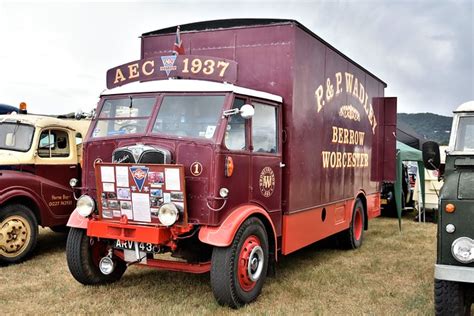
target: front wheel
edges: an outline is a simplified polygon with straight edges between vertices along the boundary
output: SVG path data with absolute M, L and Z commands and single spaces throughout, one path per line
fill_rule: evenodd
M 34 249 L 37 243 L 38 227 L 36 218 L 32 211 L 27 206 L 20 204 L 10 204 L 0 208 L 0 262 L 13 263 L 18 263 L 25 259 Z
M 114 270 L 111 274 L 107 275 L 102 274 L 99 268 L 99 262 L 101 258 L 107 255 L 108 251 L 107 246 L 105 243 L 86 235 L 86 229 L 71 228 L 69 232 L 66 247 L 66 253 L 68 266 L 71 273 L 77 281 L 85 285 L 92 285 L 110 283 L 119 280 L 127 268 L 125 262 L 117 258 L 114 259 L 116 265 Z
M 442 280 L 435 279 L 434 289 L 435 311 L 436 315 L 460 315 L 458 316 L 470 315 L 471 303 L 468 299 L 466 293 L 466 289 L 463 283 L 457 282 Z
M 340 233 L 339 238 L 340 242 L 344 248 L 351 249 L 356 249 L 362 246 L 363 239 L 364 227 L 365 223 L 364 208 L 362 201 L 359 199 L 357 199 L 354 205 L 353 213 L 352 214 L 352 218 L 349 229 L 346 230 Z
M 253 301 L 259 296 L 265 280 L 268 267 L 269 253 L 268 238 L 266 230 L 262 222 L 258 218 L 252 217 L 244 222 L 237 232 L 231 245 L 225 248 L 216 247 L 213 249 L 211 267 L 211 284 L 214 295 L 219 304 L 237 308 Z

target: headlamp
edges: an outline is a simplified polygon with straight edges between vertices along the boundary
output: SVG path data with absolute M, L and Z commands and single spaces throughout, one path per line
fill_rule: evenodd
M 78 200 L 76 205 L 76 209 L 79 214 L 84 217 L 88 216 L 94 211 L 95 207 L 95 203 L 93 199 L 90 196 L 86 195 L 82 195 Z
M 162 224 L 166 226 L 170 226 L 174 224 L 178 219 L 179 215 L 179 213 L 178 209 L 175 204 L 171 203 L 167 203 L 163 205 L 159 208 L 158 214 L 158 218 Z
M 471 238 L 465 237 L 460 237 L 453 242 L 451 248 L 452 254 L 456 260 L 462 263 L 467 264 L 473 262 L 474 262 L 474 242 Z

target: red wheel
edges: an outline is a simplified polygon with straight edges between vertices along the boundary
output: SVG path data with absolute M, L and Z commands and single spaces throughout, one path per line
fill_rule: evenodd
M 365 216 L 363 203 L 359 198 L 355 202 L 353 211 L 352 218 L 350 225 L 348 229 L 340 233 L 338 237 L 340 242 L 344 248 L 353 249 L 359 248 L 362 245 L 364 228 Z
M 354 211 L 355 212 L 354 217 L 354 224 L 353 222 L 354 228 L 354 236 L 355 240 L 359 240 L 362 238 L 363 226 L 363 212 L 362 207 L 358 206 Z
M 243 305 L 251 302 L 257 298 L 261 291 L 267 274 L 269 254 L 268 237 L 265 227 L 259 218 L 251 217 L 242 224 L 237 232 L 231 245 L 225 248 L 217 247 L 213 249 L 211 268 L 211 284 L 214 295 L 219 304 L 237 308 Z
M 239 256 L 238 265 L 238 277 L 239 283 L 243 290 L 247 292 L 251 291 L 254 288 L 262 273 L 264 264 L 264 253 L 259 239 L 254 235 L 250 235 L 244 242 Z

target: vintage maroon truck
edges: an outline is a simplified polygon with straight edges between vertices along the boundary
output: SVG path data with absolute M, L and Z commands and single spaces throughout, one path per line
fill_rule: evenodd
M 64 231 L 70 214 L 74 209 L 74 201 L 73 192 L 69 185 L 69 179 L 74 178 L 80 178 L 81 170 L 80 162 L 83 136 L 85 136 L 91 120 L 62 119 L 55 117 L 40 115 L 16 114 L 0 115 L 0 262 L 13 263 L 23 260 L 32 252 L 37 242 L 38 226 L 49 227 L 55 231 Z
M 341 53 L 295 20 L 234 19 L 194 23 L 181 26 L 181 34 L 173 27 L 142 34 L 141 59 L 110 69 L 107 74 L 107 90 L 102 93 L 97 112 L 85 141 L 82 195 L 68 223 L 71 227 L 67 244 L 67 261 L 72 275 L 82 284 L 100 284 L 119 280 L 129 264 L 141 264 L 157 268 L 195 273 L 210 272 L 213 293 L 220 304 L 238 307 L 255 299 L 260 293 L 267 274 L 279 258 L 336 233 L 347 248 L 360 248 L 369 219 L 380 214 L 380 182 L 394 178 L 396 98 L 384 98 L 385 83 Z M 173 54 L 171 49 L 175 40 L 185 53 Z

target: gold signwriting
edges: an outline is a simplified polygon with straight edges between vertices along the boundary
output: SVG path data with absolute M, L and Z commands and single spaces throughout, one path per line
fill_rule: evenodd
M 112 88 L 133 82 L 140 81 L 146 81 L 166 79 L 170 78 L 193 79 L 201 79 L 222 82 L 235 83 L 237 79 L 237 62 L 230 60 L 208 56 L 186 55 L 169 55 L 167 56 L 156 56 L 131 62 L 108 70 L 107 73 L 107 88 Z
M 51 195 L 51 200 L 53 200 L 48 203 L 48 206 L 52 207 L 59 206 L 68 206 L 73 205 L 73 202 L 71 196 L 63 194 L 64 195 Z
M 359 122 L 360 122 L 360 114 L 357 109 L 356 109 L 351 105 L 345 105 L 341 107 L 339 111 L 339 116 L 345 118 Z
M 332 127 L 332 143 L 347 144 L 364 146 L 364 142 L 365 132 L 357 131 L 350 129 L 333 126 Z
M 189 67 L 189 58 L 183 58 L 183 66 L 182 73 L 189 73 L 190 71 L 195 74 L 202 72 L 202 73 L 206 75 L 213 75 L 216 69 L 220 72 L 218 73 L 219 77 L 223 77 L 227 68 L 230 63 L 223 61 L 217 61 L 217 63 L 211 59 L 204 60 L 204 63 L 201 59 L 197 58 L 192 59 L 191 63 L 191 67 Z
M 322 151 L 323 168 L 357 168 L 368 167 L 368 162 L 369 158 L 367 153 L 351 152 L 341 152 L 337 151 L 337 152 Z
M 322 162 L 323 168 L 364 168 L 369 166 L 369 155 L 363 152 L 329 151 L 322 151 Z M 365 140 L 365 132 L 334 126 L 332 126 L 331 143 L 336 144 L 341 144 L 358 146 L 363 147 Z
M 362 106 L 372 128 L 373 135 L 377 125 L 377 121 L 374 112 L 373 107 L 369 100 L 369 96 L 360 80 L 351 73 L 345 72 L 343 77 L 342 72 L 337 72 L 333 81 L 331 78 L 327 78 L 325 84 L 320 85 L 315 91 L 316 103 L 318 113 L 329 103 L 336 97 L 345 91 L 347 94 L 351 94 L 360 104 Z

